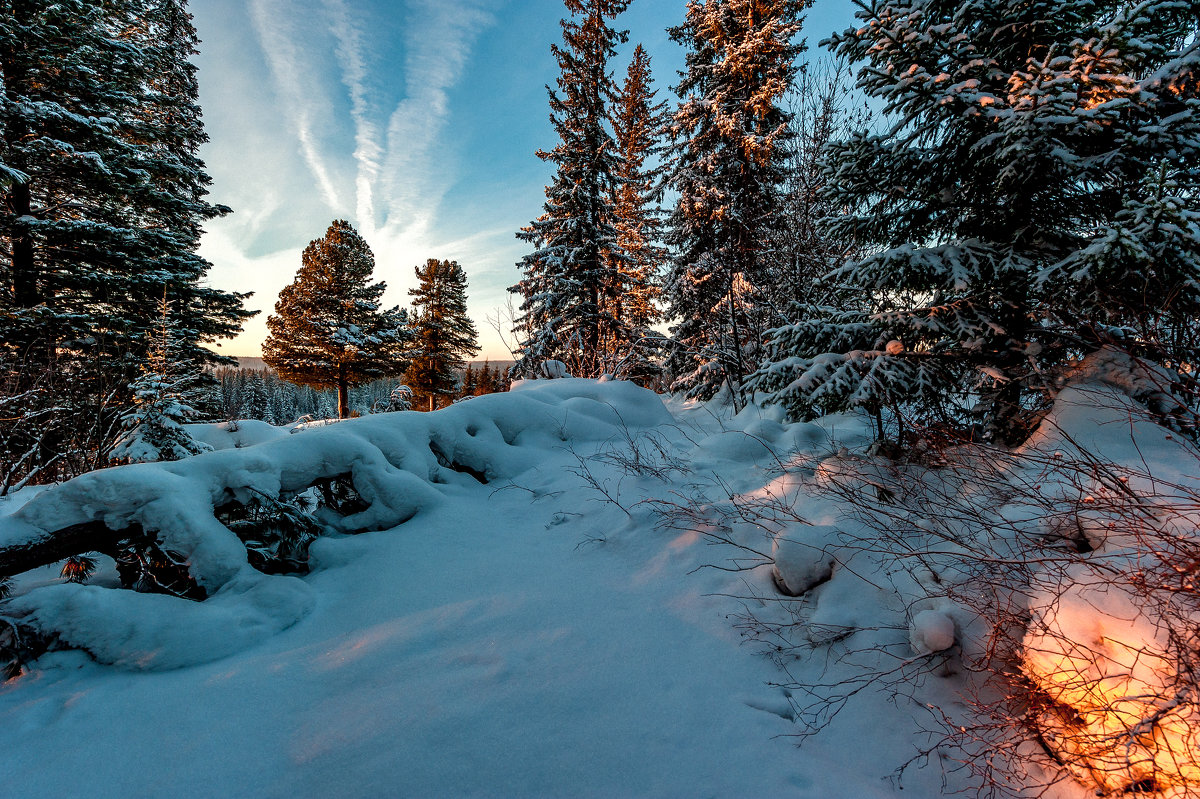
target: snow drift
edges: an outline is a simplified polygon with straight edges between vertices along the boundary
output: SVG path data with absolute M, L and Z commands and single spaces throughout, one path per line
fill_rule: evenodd
M 287 498 L 331 478 L 348 477 L 367 507 L 350 515 L 322 514 L 329 532 L 346 534 L 393 528 L 443 500 L 443 486 L 484 484 L 511 477 L 536 464 L 545 450 L 565 443 L 607 439 L 623 428 L 654 426 L 672 419 L 657 396 L 630 383 L 560 380 L 518 384 L 511 393 L 482 396 L 432 414 L 404 412 L 354 419 L 273 438 L 252 430 L 260 444 L 212 452 L 176 462 L 128 465 L 95 472 L 47 490 L 0 521 L 0 551 L 34 547 L 68 528 L 98 521 L 114 532 L 137 527 L 156 536 L 163 547 L 184 556 L 193 579 L 210 594 L 206 602 L 69 584 L 38 587 L 12 599 L 8 608 L 28 623 L 105 662 L 138 669 L 172 668 L 226 656 L 293 624 L 310 611 L 314 600 L 310 587 L 297 577 L 264 575 L 249 566 L 244 543 L 216 518 L 216 509 L 232 502 L 246 503 L 256 495 Z

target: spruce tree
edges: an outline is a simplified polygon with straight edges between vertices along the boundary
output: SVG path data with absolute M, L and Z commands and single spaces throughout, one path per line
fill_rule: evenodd
M 386 287 L 385 283 L 370 283 L 375 261 L 369 246 L 346 220 L 335 220 L 322 238 L 310 242 L 302 255 L 302 264 L 293 283 L 282 290 L 273 315 L 268 320 L 269 335 L 263 346 L 263 360 L 285 380 L 318 389 L 333 388 L 337 390 L 337 413 L 340 419 L 349 416 L 349 387 L 379 378 L 399 376 L 407 369 L 412 338 L 407 313 L 399 308 L 381 309 L 379 301 Z
M 264 420 L 266 416 L 270 399 L 270 393 L 267 386 L 268 374 L 264 371 L 256 370 L 247 377 L 242 397 L 242 410 L 239 418 L 247 419 Z
M 496 371 L 491 368 L 488 359 L 485 359 L 484 363 L 480 370 L 477 380 L 476 395 L 482 395 L 496 392 Z
M 136 0 L 139 7 L 128 37 L 142 48 L 147 63 L 146 78 L 139 83 L 139 113 L 127 126 L 128 134 L 144 153 L 141 161 L 149 183 L 138 200 L 141 233 L 149 257 L 145 269 L 152 274 L 167 275 L 181 351 L 201 364 L 212 365 L 228 361 L 201 345 L 205 342 L 237 335 L 243 320 L 254 313 L 245 311 L 241 303 L 246 296 L 208 287 L 205 278 L 211 265 L 197 253 L 203 222 L 231 213 L 229 208 L 206 201 L 211 179 L 197 153 L 206 141 L 198 98 L 197 68 L 190 60 L 197 52 L 199 41 L 185 0 Z
M 619 343 L 628 351 L 618 376 L 628 376 L 640 382 L 652 380 L 659 370 L 654 357 L 663 347 L 663 337 L 651 328 L 662 317 L 658 304 L 667 254 L 662 244 L 662 212 L 659 205 L 662 195 L 663 167 L 655 162 L 661 154 L 666 127 L 666 102 L 656 102 L 648 54 L 640 44 L 635 49 L 625 80 L 615 99 L 612 124 L 619 157 L 613 201 L 613 213 L 617 236 L 614 268 L 617 274 L 609 293 L 618 334 L 625 340 Z
M 859 237 L 872 254 L 832 273 L 829 284 L 843 287 L 846 304 L 798 324 L 773 344 L 778 357 L 762 384 L 803 414 L 842 408 L 900 406 L 924 420 L 977 425 L 985 438 L 1012 443 L 1022 438 L 1054 391 L 1059 370 L 1088 351 L 1109 343 L 1191 369 L 1197 354 L 1194 336 L 1175 337 L 1169 330 L 1191 330 L 1200 308 L 1200 220 L 1194 204 L 1200 188 L 1200 93 L 1196 78 L 1196 4 L 1154 0 L 1134 6 L 1116 2 L 889 0 L 860 10 L 861 25 L 831 39 L 835 52 L 861 65 L 858 86 L 898 119 L 884 134 L 861 132 L 834 147 L 826 170 L 826 199 L 852 212 L 833 221 L 832 234 Z
M 457 262 L 429 259 L 425 264 L 414 269 L 419 284 L 408 292 L 413 297 L 411 323 L 416 333 L 416 342 L 406 380 L 418 404 L 425 404 L 430 411 L 443 404 L 457 393 L 459 382 L 458 373 L 479 348 L 475 326 L 467 314 L 467 282 L 465 272 Z
M 166 290 L 172 298 L 172 324 L 185 354 L 199 363 L 217 359 L 202 343 L 236 333 L 245 315 L 239 296 L 204 286 L 208 264 L 196 255 L 200 223 L 228 210 L 203 199 L 208 181 L 195 149 L 203 142 L 191 56 L 196 36 L 180 0 L 113 0 L 109 2 L 8 0 L 0 12 L 0 182 L 0 363 L 3 391 L 22 396 L 32 389 L 31 412 L 40 399 L 54 397 L 32 457 L 23 462 L 42 479 L 60 479 L 103 464 L 118 428 L 119 416 L 133 401 L 129 386 L 147 357 L 158 297 Z
M 572 18 L 562 20 L 563 44 L 551 46 L 560 70 L 556 90 L 548 86 L 552 122 L 561 142 L 551 151 L 539 151 L 537 156 L 555 165 L 556 173 L 547 188 L 544 212 L 517 236 L 536 248 L 519 263 L 524 278 L 509 290 L 521 296 L 520 314 L 515 321 L 520 353 L 517 371 L 532 376 L 544 360 L 563 360 L 576 376 L 597 377 L 615 364 L 627 336 L 621 336 L 612 302 L 621 282 L 612 254 L 619 251 L 611 201 L 619 162 L 612 136 L 606 126 L 614 89 L 607 63 L 628 34 L 612 28 L 608 22 L 627 8 L 629 0 L 563 0 Z
M 209 445 L 194 439 L 184 425 L 199 416 L 192 404 L 203 394 L 199 382 L 201 371 L 187 356 L 172 328 L 168 298 L 164 295 L 160 305 L 160 327 L 154 334 L 142 372 L 130 387 L 134 396 L 133 407 L 122 416 L 124 432 L 113 448 L 109 459 L 115 463 L 167 461 L 180 459 L 213 449 Z
M 461 396 L 465 398 L 475 396 L 478 385 L 478 376 L 471 364 L 468 364 L 463 377 Z
M 724 382 L 737 402 L 744 378 L 758 366 L 760 338 L 770 319 L 766 290 L 773 279 L 769 271 L 771 232 L 779 226 L 780 193 L 788 163 L 782 144 L 789 137 L 789 114 L 780 105 L 796 74 L 795 59 L 804 46 L 796 41 L 801 25 L 802 0 L 688 0 L 685 23 L 670 30 L 672 39 L 687 48 L 686 67 L 676 91 L 682 100 L 672 122 L 674 164 L 668 185 L 680 195 L 670 219 L 668 240 L 676 252 L 664 287 L 670 317 L 678 320 L 672 331 L 679 345 L 668 364 L 677 377 L 672 387 L 698 397 L 711 397 Z

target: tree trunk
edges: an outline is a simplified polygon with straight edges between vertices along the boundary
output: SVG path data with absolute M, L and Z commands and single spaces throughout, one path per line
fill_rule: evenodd
M 736 413 L 741 410 L 739 403 L 741 398 L 742 382 L 745 376 L 745 370 L 741 350 L 741 334 L 738 323 L 735 290 L 735 280 L 736 274 L 727 266 L 727 299 L 730 311 L 731 334 L 733 339 L 733 359 L 731 365 L 735 371 L 735 375 L 730 376 L 727 370 L 731 392 L 731 397 Z
M 27 229 L 11 235 L 11 275 L 13 299 L 17 308 L 33 308 L 39 301 L 34 259 L 34 246 L 32 234 Z M 19 94 L 28 90 L 27 76 L 19 43 L 9 37 L 0 51 L 0 72 L 4 77 L 4 81 L 14 93 Z M 8 210 L 14 218 L 32 215 L 31 191 L 28 183 L 13 184 L 8 192 Z M 4 135 L 6 144 L 11 145 L 21 141 L 28 132 L 21 123 L 19 118 L 5 130 L 0 130 Z M 26 3 L 16 2 L 12 4 L 9 10 L 16 22 L 25 26 L 34 10 Z M 20 169 L 23 165 L 10 160 L 8 166 Z
M 346 372 L 346 368 L 344 364 L 339 364 L 339 370 L 337 386 L 338 398 L 338 413 L 339 419 L 349 418 L 348 391 L 349 387 Z
M 19 308 L 31 308 L 37 305 L 39 301 L 34 260 L 34 247 L 32 234 L 27 229 L 13 235 L 11 241 L 12 265 L 12 285 L 15 305 Z M 18 218 L 31 216 L 31 194 L 28 184 L 14 184 L 10 191 L 9 207 L 14 217 Z M 19 228 L 25 228 L 24 223 L 19 223 Z

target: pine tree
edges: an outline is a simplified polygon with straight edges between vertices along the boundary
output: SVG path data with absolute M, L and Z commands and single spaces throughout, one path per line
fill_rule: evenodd
M 662 233 L 662 212 L 658 204 L 661 199 L 664 168 L 651 162 L 660 156 L 666 125 L 665 102 L 655 103 L 649 56 L 640 43 L 636 48 L 624 82 L 614 102 L 613 124 L 614 136 L 619 157 L 613 203 L 614 224 L 617 231 L 617 248 L 614 266 L 618 276 L 610 296 L 618 339 L 614 347 L 628 351 L 618 376 L 628 376 L 643 383 L 653 379 L 659 370 L 653 356 L 663 348 L 664 338 L 651 328 L 662 317 L 658 305 L 667 253 L 660 242 Z
M 562 21 L 563 45 L 551 46 L 561 73 L 557 81 L 558 91 L 548 87 L 552 123 L 561 141 L 551 152 L 539 151 L 537 156 L 557 167 L 551 184 L 547 186 L 544 212 L 517 236 L 536 248 L 518 264 L 525 275 L 510 291 L 521 295 L 520 316 L 515 320 L 520 349 L 519 372 L 532 375 L 545 360 L 565 361 L 576 376 L 595 377 L 609 370 L 619 356 L 616 342 L 621 341 L 612 300 L 621 285 L 612 255 L 618 251 L 611 199 L 618 167 L 614 141 L 606 126 L 614 89 L 608 61 L 628 35 L 611 27 L 608 22 L 626 9 L 630 0 L 563 0 L 572 17 Z
M 669 184 L 680 196 L 670 220 L 668 241 L 676 253 L 664 287 L 670 316 L 678 320 L 672 331 L 680 345 L 668 364 L 678 377 L 672 387 L 698 397 L 711 397 L 724 382 L 737 402 L 745 376 L 758 366 L 760 337 L 770 319 L 766 290 L 773 279 L 769 272 L 771 232 L 778 227 L 781 188 L 785 178 L 789 114 L 779 105 L 795 77 L 795 59 L 804 46 L 796 42 L 804 0 L 689 0 L 685 24 L 669 30 L 672 39 L 688 49 L 685 71 L 676 90 L 683 102 L 673 116 L 674 165 Z
M 268 320 L 269 335 L 263 346 L 263 360 L 285 380 L 319 389 L 336 388 L 338 418 L 349 416 L 349 387 L 378 378 L 402 375 L 407 368 L 412 337 L 406 312 L 398 308 L 381 310 L 379 301 L 386 287 L 384 282 L 369 284 L 375 261 L 369 246 L 347 221 L 335 220 L 322 238 L 310 242 L 302 256 L 302 264 L 293 283 L 282 290 L 273 315 Z
M 204 286 L 208 264 L 196 255 L 200 223 L 229 210 L 203 200 L 208 180 L 195 150 L 203 142 L 191 56 L 196 36 L 180 0 L 113 0 L 103 3 L 69 0 L 52 3 L 9 0 L 0 13 L 0 267 L 0 363 L 5 391 L 54 398 L 41 425 L 40 450 L 26 465 L 43 479 L 60 479 L 103 464 L 123 410 L 133 402 L 129 387 L 147 356 L 147 343 L 156 327 L 155 307 L 165 288 L 173 298 L 172 323 L 183 354 L 199 363 L 217 360 L 201 343 L 236 333 L 247 314 L 241 307 L 241 297 Z M 167 114 L 167 107 L 192 109 L 190 118 Z
M 862 25 L 832 38 L 836 53 L 860 64 L 859 86 L 899 120 L 886 134 L 859 133 L 833 148 L 826 174 L 827 202 L 853 211 L 833 221 L 832 235 L 858 236 L 872 254 L 835 271 L 829 283 L 859 288 L 845 309 L 830 309 L 791 330 L 775 347 L 783 356 L 763 385 L 806 414 L 834 408 L 902 406 L 925 421 L 976 422 L 992 441 L 1020 441 L 1052 392 L 1058 368 L 1100 345 L 1117 344 L 1175 363 L 1195 364 L 1195 337 L 1172 353 L 1170 329 L 1191 329 L 1200 307 L 1200 218 L 1194 210 L 1200 176 L 1200 88 L 1196 79 L 1195 4 L 1155 0 L 1135 6 L 1114 2 L 888 0 L 861 10 Z
M 482 395 L 496 392 L 495 384 L 496 380 L 495 374 L 490 366 L 489 362 L 486 358 L 480 372 L 477 381 L 476 395 Z
M 186 356 L 172 329 L 169 304 L 165 294 L 160 304 L 160 327 L 156 332 L 140 377 L 130 386 L 135 400 L 133 406 L 122 418 L 125 431 L 113 448 L 109 459 L 116 463 L 176 460 L 213 449 L 209 445 L 194 439 L 184 426 L 198 415 L 192 404 L 202 393 L 199 383 L 200 371 Z
M 461 397 L 471 397 L 476 395 L 476 391 L 478 384 L 478 376 L 473 369 L 472 365 L 468 363 L 463 378 L 463 383 Z
M 467 282 L 465 272 L 457 262 L 429 259 L 425 264 L 414 269 L 419 284 L 408 292 L 413 298 L 411 321 L 417 341 L 407 379 L 417 401 L 432 410 L 454 396 L 459 379 L 458 372 L 479 349 L 475 326 L 467 314 Z

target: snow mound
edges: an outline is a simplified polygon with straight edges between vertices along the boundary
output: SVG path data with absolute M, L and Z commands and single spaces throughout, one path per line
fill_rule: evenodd
M 269 439 L 169 463 L 136 464 L 97 471 L 42 492 L 11 513 L 0 517 L 0 555 L 39 547 L 69 528 L 98 522 L 115 532 L 139 528 L 156 536 L 163 548 L 183 555 L 193 578 L 210 594 L 204 602 L 84 586 L 58 585 L 28 592 L 10 603 L 27 621 L 106 662 L 134 668 L 172 668 L 222 657 L 263 639 L 301 619 L 313 605 L 312 592 L 302 579 L 263 575 L 248 565 L 245 544 L 216 517 L 216 509 L 234 502 L 246 503 L 255 496 L 289 497 L 332 478 L 348 478 L 366 506 L 342 516 L 325 509 L 321 521 L 334 533 L 392 529 L 442 501 L 448 495 L 514 476 L 542 461 L 547 448 L 560 448 L 564 441 L 603 441 L 634 428 L 661 424 L 672 419 L 656 395 L 629 383 L 570 379 L 523 384 L 515 393 L 486 395 L 433 413 L 400 412 L 347 420 L 335 425 L 269 436 L 255 424 L 236 432 Z
M 831 579 L 837 561 L 835 553 L 840 544 L 837 528 L 829 526 L 805 526 L 775 537 L 773 544 L 773 577 L 776 584 L 783 593 L 792 596 L 800 596 Z
M 951 648 L 956 642 L 955 622 L 949 614 L 941 610 L 929 609 L 921 611 L 914 616 L 910 625 L 909 636 L 910 643 L 915 654 L 921 655 L 941 652 Z
M 183 425 L 192 438 L 209 446 L 214 450 L 223 450 L 247 447 L 284 437 L 289 433 L 288 427 L 278 427 L 259 420 L 240 420 L 218 423 L 200 423 Z
M 70 584 L 41 587 L 16 598 L 11 605 L 16 612 L 28 615 L 26 621 L 42 629 L 55 631 L 66 645 L 86 650 L 99 662 L 137 670 L 171 669 L 217 660 L 252 646 L 302 619 L 314 606 L 314 594 L 302 580 L 292 577 L 269 577 L 246 571 L 201 604 L 169 596 Z

